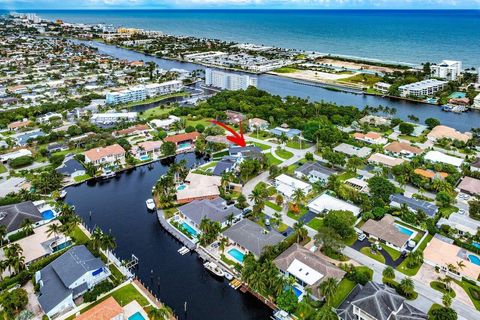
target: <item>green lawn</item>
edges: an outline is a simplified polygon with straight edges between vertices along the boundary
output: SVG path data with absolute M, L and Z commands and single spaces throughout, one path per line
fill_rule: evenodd
M 109 268 L 113 276 L 114 277 L 118 280 L 121 281 L 124 279 L 124 276 L 116 266 L 113 263 L 109 265 Z
M 276 204 L 270 201 L 266 201 L 265 204 L 267 206 L 274 210 L 279 212 L 282 211 L 282 208 Z
M 86 243 L 90 240 L 86 234 L 81 230 L 79 226 L 76 226 L 73 230 L 70 236 L 78 243 Z
M 297 214 L 292 213 L 294 212 L 288 211 L 287 216 L 293 219 L 298 221 L 298 219 L 307 213 L 308 209 L 304 207 L 302 208 L 301 208 L 299 213 Z
M 268 145 L 256 142 L 253 142 L 253 144 L 263 150 L 268 150 L 272 148 Z
M 397 260 L 400 256 L 402 254 L 398 251 L 382 243 L 380 243 L 380 244 L 384 250 L 388 253 L 393 260 Z
M 447 207 L 441 207 L 439 210 L 440 213 L 443 218 L 448 219 L 451 214 L 457 212 L 459 209 L 457 207 L 453 206 L 449 206 Z
M 206 128 L 211 126 L 213 125 L 209 120 L 211 119 L 203 118 L 205 119 L 193 120 L 188 120 L 188 118 L 186 124 L 187 128 L 189 126 L 195 127 L 197 124 L 201 124 Z
M 315 218 L 311 220 L 307 225 L 313 229 L 314 229 L 318 231 L 322 226 L 323 228 L 323 219 L 319 218 Z
M 473 285 L 467 282 L 463 281 L 454 280 L 455 282 L 463 288 L 470 298 L 472 302 L 477 310 L 480 310 L 480 300 L 474 298 L 472 294 L 469 289 L 475 289 L 480 291 L 480 287 L 476 286 Z
M 282 232 L 283 232 L 288 229 L 288 225 L 284 224 L 286 223 L 281 223 L 277 228 L 276 227 L 277 231 L 281 233 Z
M 229 154 L 228 150 L 223 150 L 225 151 L 220 151 L 212 154 L 212 159 L 218 159 Z
M 265 140 L 270 139 L 275 137 L 273 135 L 266 131 L 259 131 L 258 134 L 255 130 L 254 132 L 249 133 L 249 136 L 253 138 L 261 140 Z
M 0 162 L 0 174 L 3 173 L 7 172 L 7 171 L 6 167 L 2 164 Z
M 443 306 L 439 304 L 434 303 L 429 310 L 428 313 L 429 318 L 427 319 L 434 319 L 431 317 L 433 317 L 432 313 L 434 310 L 442 308 Z
M 81 175 L 74 178 L 74 181 L 77 182 L 81 182 L 87 180 L 91 178 L 91 176 L 87 174 L 83 174 L 85 175 Z
M 340 181 L 344 181 L 349 179 L 352 178 L 356 177 L 358 175 L 354 172 L 351 172 L 347 171 L 343 173 L 338 176 Z
M 456 294 L 454 290 L 447 291 L 445 288 L 445 284 L 439 281 L 433 281 L 430 283 L 430 287 L 444 294 L 447 293 L 451 295 L 453 299 L 454 297 L 455 299 Z
M 355 282 L 345 278 L 340 281 L 340 282 L 334 296 L 333 296 L 331 305 L 335 308 L 339 307 L 353 289 L 355 287 L 356 283 Z
M 358 74 L 351 77 L 341 79 L 339 82 L 345 82 L 350 83 L 361 84 L 369 86 L 372 86 L 377 82 L 381 80 L 382 79 L 378 76 L 362 73 L 363 74 Z
M 275 152 L 278 156 L 286 160 L 291 159 L 289 158 L 293 157 L 293 153 L 283 149 L 279 149 L 275 150 Z
M 282 161 L 276 158 L 269 152 L 264 155 L 268 158 L 267 159 L 269 164 L 272 165 L 279 165 L 283 162 Z
M 73 148 L 75 149 L 71 149 L 60 151 L 54 153 L 53 152 L 51 156 L 64 156 L 68 154 L 75 154 L 83 152 L 83 149 L 77 148 Z
M 360 249 L 360 252 L 367 256 L 380 262 L 384 264 L 385 263 L 385 259 L 382 254 L 378 252 L 372 253 L 372 251 L 370 247 L 364 247 Z
M 286 146 L 291 148 L 298 149 L 306 149 L 312 146 L 311 145 L 311 144 L 307 142 L 303 141 L 301 143 L 291 140 L 289 140 L 286 144 Z
M 396 269 L 401 272 L 408 276 L 412 276 L 416 275 L 418 271 L 421 266 L 421 264 L 416 267 L 412 269 L 407 267 L 407 260 L 405 259 Z M 420 250 L 423 252 L 428 243 L 433 237 L 432 235 L 428 235 L 419 246 L 420 247 L 416 250 Z
M 283 67 L 273 70 L 273 72 L 280 73 L 293 73 L 298 71 L 298 69 L 290 67 Z
M 151 118 L 160 118 L 162 115 L 170 113 L 175 108 L 167 108 L 164 106 L 158 106 L 153 108 L 152 108 L 145 111 L 140 115 L 140 118 L 144 120 Z

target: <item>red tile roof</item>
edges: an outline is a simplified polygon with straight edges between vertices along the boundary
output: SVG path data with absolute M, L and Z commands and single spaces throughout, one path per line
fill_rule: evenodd
M 172 142 L 177 144 L 178 143 L 184 141 L 192 140 L 196 140 L 200 134 L 197 132 L 192 132 L 188 133 L 180 134 L 169 136 L 167 136 L 164 140 L 167 142 Z

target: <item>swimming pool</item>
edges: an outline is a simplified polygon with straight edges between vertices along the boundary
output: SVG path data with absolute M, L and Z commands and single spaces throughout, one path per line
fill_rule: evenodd
M 145 320 L 145 319 L 140 312 L 136 312 L 136 313 L 129 317 L 128 320 Z
M 150 157 L 147 155 L 142 155 L 140 158 L 141 161 L 145 161 L 150 160 Z
M 411 236 L 413 235 L 414 231 L 411 230 L 398 224 L 395 224 L 395 227 L 402 233 L 406 235 Z
M 194 237 L 198 236 L 197 235 L 197 231 L 187 223 L 184 220 L 181 224 L 181 225 L 188 233 Z
M 468 258 L 472 263 L 477 265 L 480 266 L 480 257 L 477 256 L 472 254 L 470 254 L 469 253 Z
M 241 263 L 243 263 L 244 259 L 244 253 L 235 248 L 233 248 L 228 251 L 228 254 L 234 258 L 236 260 Z
M 71 245 L 72 243 L 72 241 L 68 240 L 70 241 L 67 241 L 56 246 L 52 247 L 52 251 L 55 252 L 59 251 Z
M 185 143 L 181 143 L 178 145 L 178 149 L 182 149 L 191 147 L 191 143 L 187 142 L 183 142 Z
M 285 286 L 284 290 L 286 291 L 290 289 L 291 288 L 292 288 L 297 298 L 299 298 L 302 294 L 303 293 L 300 289 L 295 286 L 291 287 L 289 286 Z
M 184 190 L 187 186 L 184 184 L 182 184 L 177 187 L 177 191 Z
M 40 214 L 42 214 L 42 218 L 45 220 L 49 220 L 54 218 L 55 216 L 54 212 L 52 212 L 54 211 L 50 209 L 45 211 L 44 211 Z
M 479 248 L 480 250 L 480 243 L 473 241 L 471 244 L 477 248 Z

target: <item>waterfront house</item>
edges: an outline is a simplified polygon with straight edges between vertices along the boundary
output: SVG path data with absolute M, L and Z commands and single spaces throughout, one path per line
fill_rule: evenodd
M 232 204 L 233 205 L 228 205 L 225 199 L 218 197 L 211 200 L 207 199 L 201 200 L 195 200 L 179 207 L 178 210 L 182 218 L 198 230 L 199 230 L 201 222 L 204 218 L 217 222 L 221 225 L 222 229 L 228 226 L 228 225 L 241 219 L 243 212 Z
M 299 179 L 307 179 L 311 183 L 315 183 L 320 182 L 322 185 L 327 183 L 330 176 L 336 174 L 336 171 L 329 168 L 325 167 L 318 162 L 307 162 L 299 167 L 294 171 L 294 175 Z
M 367 220 L 359 229 L 363 231 L 368 237 L 373 239 L 378 240 L 388 246 L 396 250 L 401 251 L 407 246 L 407 243 L 415 232 L 409 229 L 402 226 L 397 225 L 393 216 L 387 214 L 379 221 L 371 219 Z
M 177 197 L 177 202 L 181 204 L 190 202 L 194 200 L 210 199 L 214 199 L 220 196 L 219 188 L 221 185 L 221 177 L 215 176 L 210 176 L 198 174 L 190 172 L 187 176 L 183 184 L 179 185 L 177 188 L 176 199 Z
M 275 178 L 275 186 L 278 192 L 285 196 L 286 198 L 291 199 L 297 189 L 302 190 L 304 195 L 307 195 L 312 189 L 312 185 L 303 181 L 296 179 L 285 174 L 282 174 Z
M 191 132 L 189 133 L 185 133 L 167 136 L 164 140 L 166 142 L 171 142 L 175 144 L 176 146 L 176 152 L 179 153 L 187 152 L 192 151 L 195 149 L 195 143 L 197 139 L 200 135 L 198 132 Z
M 110 274 L 109 270 L 100 258 L 94 257 L 83 244 L 72 248 L 42 269 L 35 273 L 35 282 L 39 284 L 40 295 L 38 296 L 38 300 L 41 307 L 45 314 L 51 318 L 61 314 L 75 307 L 74 300 L 96 285 L 98 283 L 108 278 Z
M 390 126 L 391 122 L 391 120 L 387 118 L 379 116 L 373 115 L 367 115 L 362 118 L 359 121 L 360 124 L 378 126 Z
M 274 246 L 281 242 L 285 237 L 276 231 L 272 230 L 269 231 L 249 219 L 243 219 L 232 226 L 222 233 L 223 235 L 229 239 L 242 249 L 247 251 L 258 257 L 262 254 L 263 250 L 266 246 Z
M 373 88 L 378 91 L 384 94 L 388 94 L 391 86 L 391 84 L 383 82 L 378 82 L 374 84 Z
M 306 290 L 311 289 L 313 299 L 321 299 L 323 298 L 320 292 L 319 287 L 321 283 L 329 278 L 333 278 L 339 281 L 343 278 L 346 272 L 342 270 L 326 260 L 318 254 L 312 252 L 299 244 L 295 243 L 285 251 L 275 258 L 273 262 L 282 273 L 287 277 L 292 277 L 296 280 L 296 284 L 294 286 L 299 295 L 306 294 Z
M 480 257 L 466 250 L 455 245 L 454 240 L 437 234 L 436 233 L 427 245 L 423 252 L 424 258 L 424 262 L 434 267 L 438 267 L 440 271 L 453 278 L 459 280 L 463 277 L 470 279 L 477 282 L 480 274 Z M 462 263 L 463 267 L 454 269 L 455 270 L 449 269 L 449 266 L 458 266 L 458 263 Z
M 91 163 L 96 166 L 109 166 L 113 165 L 118 162 L 120 164 L 125 164 L 125 155 L 126 151 L 119 144 L 115 144 L 106 147 L 102 147 L 94 148 L 89 150 L 84 153 L 85 157 L 85 163 Z
M 248 120 L 249 130 L 253 132 L 259 130 L 257 131 L 262 131 L 267 130 L 269 125 L 268 121 L 258 118 L 252 118 Z
M 384 150 L 388 152 L 390 154 L 394 156 L 407 158 L 411 158 L 424 152 L 423 151 L 423 150 L 408 143 L 402 142 L 394 141 L 384 147 Z
M 310 202 L 307 206 L 309 210 L 317 214 L 324 214 L 329 211 L 336 210 L 341 210 L 348 211 L 352 212 L 354 216 L 358 216 L 361 212 L 361 208 L 345 201 L 332 196 L 326 193 L 322 194 Z
M 137 143 L 134 147 L 133 145 L 131 152 L 133 156 L 140 160 L 147 160 L 156 159 L 161 156 L 161 145 L 164 143 L 161 141 L 145 141 L 143 142 Z
M 438 221 L 436 225 L 438 229 L 445 225 L 455 230 L 458 236 L 463 236 L 468 234 L 473 235 L 477 234 L 480 227 L 480 221 L 473 219 L 466 215 L 458 213 L 459 212 L 454 212 L 446 219 L 442 217 Z
M 385 144 L 389 141 L 380 134 L 375 132 L 369 132 L 365 134 L 360 132 L 357 132 L 353 134 L 353 137 L 357 140 L 371 144 L 377 144 L 381 145 Z
M 173 115 L 169 115 L 168 118 L 164 119 L 154 119 L 149 122 L 150 125 L 155 128 L 161 128 L 159 129 L 169 130 L 174 123 L 179 121 L 182 119 L 178 117 Z
M 368 161 L 370 164 L 377 165 L 381 165 L 390 168 L 401 164 L 405 162 L 405 160 L 400 158 L 396 158 L 391 156 L 379 153 L 374 153 L 369 157 Z
M 64 160 L 62 164 L 56 170 L 56 171 L 64 176 L 72 178 L 72 179 L 79 176 L 85 175 L 86 173 L 85 169 L 82 164 L 78 161 L 72 156 L 67 156 Z
M 441 125 L 437 125 L 439 126 L 434 127 L 427 135 L 428 140 L 435 142 L 440 139 L 446 138 L 448 139 L 460 141 L 466 143 L 472 138 L 472 133 L 468 132 L 464 133 L 462 133 L 455 129 L 447 126 Z
M 450 156 L 438 151 L 433 150 L 428 152 L 424 155 L 424 159 L 433 163 L 441 163 L 451 165 L 459 169 L 464 162 L 464 159 L 455 157 L 454 156 Z
M 422 210 L 426 215 L 430 217 L 434 217 L 438 212 L 439 208 L 435 205 L 427 201 L 407 197 L 401 194 L 393 194 L 389 196 L 390 202 L 390 206 L 398 208 L 402 208 L 402 205 L 406 205 L 409 210 L 413 212 L 417 213 Z
M 250 145 L 245 147 L 233 146 L 229 148 L 229 155 L 233 157 L 240 158 L 242 162 L 245 159 L 254 159 L 259 160 L 263 158 L 263 154 L 261 148 L 258 147 L 253 145 Z
M 341 320 L 357 320 L 361 319 L 376 320 L 402 319 L 417 320 L 424 320 L 428 319 L 428 315 L 407 303 L 405 298 L 398 294 L 396 290 L 384 284 L 375 283 L 370 281 L 364 286 L 357 284 L 340 306 L 336 309 L 336 313 Z
M 411 96 L 420 97 L 431 96 L 440 91 L 447 85 L 447 81 L 443 81 L 435 79 L 428 79 L 417 82 L 403 85 L 398 88 L 402 97 L 406 97 Z
M 460 192 L 466 193 L 471 195 L 473 196 L 480 195 L 480 180 L 471 177 L 465 176 L 461 181 L 457 188 L 458 188 Z
M 113 137 L 121 137 L 135 135 L 147 135 L 148 133 L 151 129 L 148 125 L 142 124 L 138 124 L 125 129 L 119 130 L 112 132 Z
M 27 201 L 18 203 L 0 206 L 0 225 L 4 225 L 6 228 L 7 236 L 21 230 L 23 221 L 27 219 L 34 223 L 34 226 L 38 226 L 42 223 L 43 217 L 37 206 L 31 201 Z
M 341 143 L 332 150 L 336 152 L 342 153 L 350 157 L 355 156 L 362 158 L 366 158 L 372 151 L 372 149 L 368 147 L 359 147 L 355 146 L 345 143 Z
M 125 313 L 123 309 L 117 301 L 111 296 L 108 298 L 92 307 L 92 308 L 77 316 L 74 320 L 125 320 Z

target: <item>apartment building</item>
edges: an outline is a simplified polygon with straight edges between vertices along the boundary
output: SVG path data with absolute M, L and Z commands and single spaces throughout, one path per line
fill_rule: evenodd
M 447 83 L 447 81 L 442 81 L 434 79 L 430 79 L 401 86 L 399 88 L 401 96 L 405 97 L 410 96 L 414 96 L 418 97 L 425 96 L 430 96 L 443 89 Z
M 205 79 L 206 85 L 228 90 L 244 90 L 251 86 L 257 87 L 257 78 L 249 75 L 226 72 L 207 68 L 205 72 Z
M 455 81 L 460 75 L 462 71 L 462 62 L 460 61 L 444 60 L 442 62 L 436 65 L 432 65 L 430 68 L 432 77 L 440 78 L 443 79 L 451 81 Z

